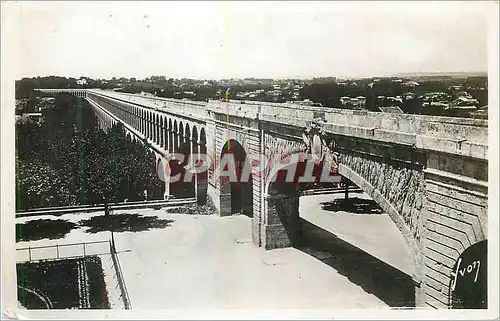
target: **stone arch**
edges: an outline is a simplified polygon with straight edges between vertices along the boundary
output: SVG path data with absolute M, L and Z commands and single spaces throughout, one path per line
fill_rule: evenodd
M 186 122 L 185 129 L 185 135 L 189 141 L 192 137 L 192 135 L 191 128 L 189 122 Z
M 196 190 L 197 202 L 201 205 L 205 205 L 207 201 L 208 177 L 208 170 L 205 165 L 207 164 L 206 151 L 205 141 L 202 142 L 199 136 L 198 131 L 196 124 L 193 124 L 191 134 L 193 150 L 192 153 L 194 157 L 193 158 L 194 166 L 198 169 L 196 175 Z
M 142 109 L 138 107 L 137 109 L 138 113 L 138 129 L 141 134 L 143 133 L 142 129 L 143 127 L 143 118 Z
M 151 141 L 155 143 L 156 141 L 156 113 L 152 111 L 151 110 L 150 127 L 150 137 Z
M 200 151 L 200 147 L 198 133 L 194 124 L 191 133 L 192 147 L 192 154 L 196 156 L 197 157 L 193 158 L 195 162 L 199 159 Z
M 419 244 L 412 234 L 410 229 L 399 213 L 389 201 L 363 177 L 344 164 L 340 163 L 338 167 L 338 173 L 345 177 L 358 186 L 380 206 L 384 212 L 388 214 L 391 219 L 400 231 L 410 251 L 412 257 L 415 270 L 412 277 L 417 286 L 415 296 L 416 305 L 423 304 L 424 293 L 420 283 L 424 275 L 424 255 Z
M 193 125 L 191 133 L 191 135 L 193 142 L 195 142 L 198 146 L 199 140 L 197 126 L 195 125 Z
M 206 149 L 206 133 L 204 128 L 202 127 L 200 130 L 199 139 L 201 144 L 205 145 L 205 151 Z
M 153 139 L 154 143 L 158 144 L 159 138 L 159 117 L 158 113 L 154 112 L 153 115 L 154 119 L 153 126 Z
M 219 179 L 220 187 L 220 212 L 221 216 L 236 214 L 243 214 L 253 218 L 253 185 L 252 174 L 246 151 L 239 141 L 232 139 L 228 139 L 224 144 L 220 153 L 219 174 L 223 171 L 230 172 L 229 176 L 224 176 L 220 175 Z
M 195 122 L 194 124 L 193 122 L 191 137 L 194 137 L 195 134 L 197 138 L 198 136 L 199 138 L 199 132 L 198 127 Z
M 173 128 L 172 119 L 170 118 L 168 118 L 167 138 L 168 150 L 170 152 L 172 152 L 173 148 L 173 137 L 172 139 L 173 133 Z
M 154 113 L 151 111 L 149 111 L 149 138 L 150 140 L 154 140 Z
M 160 124 L 160 115 L 157 113 L 155 113 L 156 117 L 155 124 L 155 140 L 156 144 L 159 144 L 160 140 L 160 133 L 161 129 Z
M 132 127 L 136 128 L 137 127 L 137 123 L 136 122 L 137 120 L 137 116 L 136 111 L 137 111 L 135 106 L 131 106 L 133 107 L 130 107 L 131 113 Z
M 192 135 L 189 123 L 186 123 L 184 132 L 185 138 L 185 144 L 187 144 L 189 148 L 189 153 L 193 152 L 192 149 Z
M 151 114 L 149 110 L 146 110 L 146 137 L 147 139 L 151 139 Z
M 171 155 L 167 157 L 168 161 L 168 165 L 170 169 L 170 177 L 175 178 L 169 181 L 169 190 L 170 194 L 177 198 L 195 197 L 196 193 L 195 176 L 186 169 L 189 158 L 187 157 L 177 158 L 179 157 L 169 157 L 173 155 Z
M 211 159 L 210 155 L 207 154 L 207 141 L 205 129 L 202 126 L 199 130 L 198 140 L 199 144 L 199 154 L 204 156 L 205 161 L 209 162 L 209 168 L 198 175 L 198 202 L 201 204 L 206 204 L 208 196 L 207 192 L 208 190 L 208 186 L 209 172 L 213 172 L 215 164 Z
M 148 111 L 145 109 L 143 109 L 143 131 L 142 131 L 145 138 L 148 138 L 148 124 L 149 126 Z
M 164 150 L 168 150 L 168 122 L 167 124 L 168 119 L 166 115 L 164 115 L 163 118 L 163 126 L 162 130 L 163 140 L 163 146 Z
M 297 183 L 298 177 L 302 175 L 302 170 L 297 170 L 292 184 L 278 185 L 282 180 L 278 179 L 274 182 L 275 178 L 286 170 L 298 165 L 302 162 L 297 162 L 290 164 L 278 164 L 271 168 L 265 182 L 264 189 L 264 196 L 266 200 L 264 204 L 264 215 L 267 215 L 268 223 L 279 237 L 275 238 L 269 238 L 264 245 L 268 249 L 300 245 L 301 241 L 301 229 L 299 217 L 299 187 L 300 183 Z M 422 306 L 425 301 L 424 288 L 421 284 L 424 277 L 424 255 L 418 241 L 413 236 L 409 227 L 402 217 L 390 202 L 362 176 L 344 164 L 337 164 L 337 173 L 351 181 L 358 186 L 378 204 L 391 218 L 400 231 L 409 249 L 413 262 L 414 272 L 411 276 L 415 287 L 415 305 Z M 326 150 L 321 159 L 321 166 L 328 166 L 328 158 L 334 156 L 330 150 Z
M 151 140 L 155 143 L 157 142 L 156 137 L 157 139 L 157 116 L 156 112 L 153 111 L 152 114 L 152 127 Z
M 146 127 L 147 123 L 146 114 L 146 110 L 143 108 L 141 108 L 141 132 L 146 138 Z
M 162 116 L 158 113 L 157 112 L 157 116 L 156 129 L 157 135 L 156 141 L 159 146 L 161 141 L 162 126 L 161 119 L 162 121 Z
M 172 151 L 173 153 L 177 152 L 179 146 L 178 139 L 179 134 L 178 131 L 178 126 L 177 121 L 178 120 L 174 119 L 173 130 L 173 146 Z
M 162 148 L 164 147 L 164 118 L 162 115 L 160 118 L 160 136 L 159 143 Z
M 136 106 L 134 113 L 134 128 L 137 130 L 139 130 L 140 126 L 140 117 L 138 108 Z
M 184 139 L 184 124 L 182 120 L 180 120 L 179 123 L 179 129 L 180 139 L 180 143 L 181 145 Z
M 270 168 L 269 172 L 267 175 L 266 179 L 266 183 L 264 186 L 264 195 L 268 195 L 274 184 L 273 180 L 274 180 L 279 173 L 284 170 L 291 169 L 294 165 L 295 167 L 297 163 L 293 162 L 295 163 L 280 163 L 276 164 Z M 297 176 L 297 172 L 296 175 L 294 176 Z
M 178 152 L 183 152 L 185 148 L 185 139 L 184 128 L 184 124 L 181 120 L 179 123 L 178 132 L 179 130 L 178 139 Z

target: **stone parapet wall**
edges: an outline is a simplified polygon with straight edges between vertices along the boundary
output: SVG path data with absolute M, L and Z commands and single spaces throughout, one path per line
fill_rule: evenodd
M 481 188 L 473 188 L 473 183 L 462 180 L 452 179 L 446 173 L 435 170 L 424 170 L 425 180 L 425 187 L 427 192 L 426 207 L 427 216 L 425 237 L 422 241 L 424 249 L 424 281 L 426 285 L 426 305 L 436 308 L 449 308 L 451 272 L 456 261 L 468 247 L 487 238 L 487 204 L 488 200 L 487 189 Z

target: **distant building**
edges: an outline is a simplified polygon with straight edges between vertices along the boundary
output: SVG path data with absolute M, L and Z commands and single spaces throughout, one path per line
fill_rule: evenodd
M 366 97 L 362 96 L 359 96 L 355 98 L 358 99 L 359 104 L 362 105 L 366 105 Z
M 403 94 L 404 101 L 405 100 L 409 100 L 414 99 L 416 98 L 416 94 L 411 92 L 410 92 Z
M 393 103 L 401 103 L 403 102 L 401 96 L 398 96 L 394 97 L 390 96 L 385 98 L 386 101 L 389 101 Z
M 455 93 L 454 92 L 453 97 L 458 98 L 463 97 L 469 99 L 473 99 L 472 94 L 471 96 L 468 92 L 464 91 L 460 91 Z
M 322 104 L 318 103 L 315 103 L 309 99 L 305 99 L 301 101 L 289 101 L 286 103 L 298 104 L 296 105 L 311 106 L 322 107 Z
M 87 84 L 87 80 L 85 78 L 81 78 L 77 80 L 77 85 L 85 85 Z
M 24 113 L 20 115 L 16 115 L 15 118 L 16 123 L 20 122 L 22 123 L 28 121 L 32 121 L 38 123 L 40 123 L 42 120 L 42 113 L 38 112 L 33 112 L 35 113 Z
M 345 105 L 350 101 L 350 97 L 346 96 L 344 96 L 340 98 L 340 100 L 341 104 Z
M 410 88 L 416 87 L 420 85 L 418 82 L 414 81 L 408 81 L 404 83 L 403 82 L 403 86 L 408 87 L 412 87 Z
M 140 95 L 145 96 L 151 97 L 155 97 L 155 95 L 151 93 L 147 92 L 141 91 Z
M 451 85 L 449 89 L 454 91 L 458 91 L 463 90 L 463 86 L 461 85 L 453 85 L 452 87 Z
M 447 108 L 449 105 L 449 103 L 444 101 L 440 101 L 438 102 L 431 102 L 429 105 L 429 106 L 434 107 Z
M 347 105 L 353 107 L 359 108 L 363 108 L 366 104 L 366 99 L 364 96 L 352 97 L 344 96 L 340 98 L 340 101 L 342 105 Z
M 392 113 L 403 114 L 403 112 L 399 107 L 395 106 L 390 106 L 388 107 L 379 107 L 379 110 L 385 113 Z
M 456 99 L 450 103 L 450 107 L 452 108 L 461 107 L 476 107 L 479 103 L 477 99 L 465 97 L 463 96 Z

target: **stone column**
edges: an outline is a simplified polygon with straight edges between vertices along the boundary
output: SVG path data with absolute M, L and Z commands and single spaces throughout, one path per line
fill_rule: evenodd
M 160 144 L 161 148 L 165 148 L 165 144 L 164 140 L 165 134 L 165 128 L 162 126 L 161 126 L 163 123 L 164 122 L 160 121 Z
M 155 122 L 155 143 L 159 145 L 160 143 L 161 124 L 158 117 L 155 117 L 155 121 L 158 120 L 158 122 Z
M 198 205 L 205 205 L 207 201 L 208 174 L 208 168 L 207 170 L 201 173 L 196 174 L 197 201 Z M 197 154 L 196 160 L 200 160 L 202 156 L 201 157 L 202 147 L 202 142 L 198 139 L 196 151 L 196 156 Z M 204 155 L 204 162 L 206 162 L 206 155 Z M 205 163 L 202 165 L 204 166 L 207 164 Z
M 179 129 L 178 127 L 176 132 L 174 129 L 174 152 L 177 152 L 179 147 L 180 147 L 180 134 Z
M 266 249 L 271 249 L 288 247 L 296 245 L 300 242 L 300 230 L 301 232 L 299 216 L 299 194 L 297 193 L 284 194 L 268 195 L 265 201 L 264 224 L 263 229 L 262 246 Z
M 167 150 L 170 154 L 172 150 L 172 140 L 171 135 L 172 137 L 172 132 L 171 128 L 167 127 Z
M 145 123 L 144 112 L 145 111 L 141 110 L 140 115 L 141 115 L 140 120 L 140 130 L 141 134 L 145 135 Z
M 198 159 L 198 153 L 199 149 L 198 142 L 193 140 L 190 136 L 189 139 L 190 143 L 189 160 L 190 164 L 189 165 L 193 173 L 194 179 L 194 194 L 196 201 L 198 198 L 198 182 L 196 170 L 195 165 L 195 158 Z M 195 155 L 192 154 L 194 153 Z
M 148 115 L 148 121 L 147 128 L 148 126 L 147 132 L 147 136 L 148 140 L 151 140 L 152 138 L 152 116 L 149 112 Z

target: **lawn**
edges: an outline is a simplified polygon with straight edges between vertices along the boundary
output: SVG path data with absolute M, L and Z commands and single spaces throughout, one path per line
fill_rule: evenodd
M 109 305 L 101 260 L 98 256 L 90 256 L 84 258 L 72 259 L 50 260 L 34 262 L 18 263 L 16 267 L 17 269 L 18 300 L 25 308 L 31 309 L 108 309 Z

